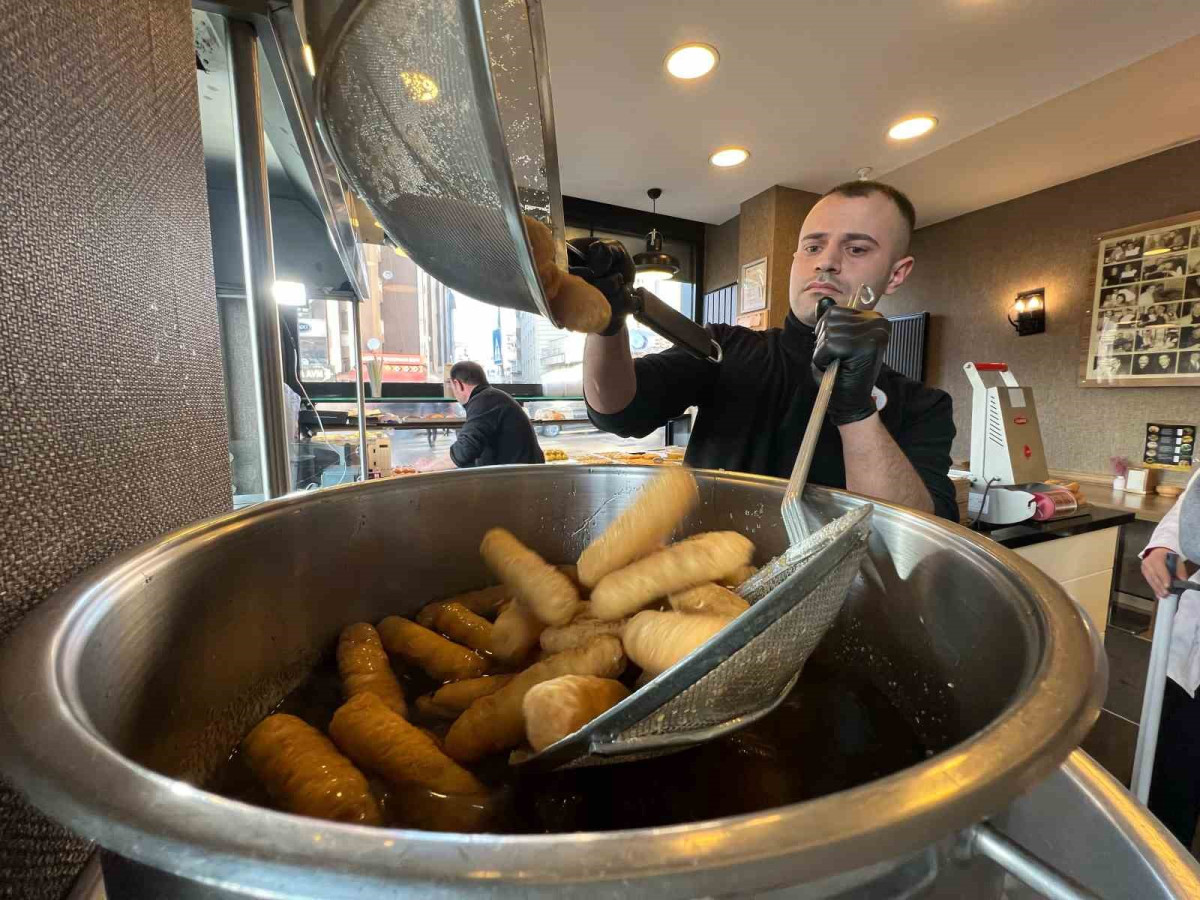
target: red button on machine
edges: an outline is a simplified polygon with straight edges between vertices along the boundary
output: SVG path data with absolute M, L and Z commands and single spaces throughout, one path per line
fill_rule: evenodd
M 1032 454 L 1032 448 L 1028 445 L 1024 445 L 1023 452 L 1026 459 L 1031 458 Z

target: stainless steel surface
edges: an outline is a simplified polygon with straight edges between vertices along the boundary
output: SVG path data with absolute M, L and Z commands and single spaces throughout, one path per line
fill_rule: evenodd
M 572 734 L 534 754 L 520 757 L 520 765 L 541 770 L 632 761 L 681 750 L 713 740 L 753 723 L 778 707 L 792 690 L 804 666 L 836 618 L 865 555 L 873 506 L 867 503 L 840 516 L 797 548 L 791 548 L 749 579 L 739 593 L 753 605 L 726 628 L 619 703 Z
M 998 831 L 1040 859 L 1051 860 L 1059 870 L 1108 900 L 1119 898 L 1200 898 L 1200 868 L 1189 852 L 1129 792 L 1085 752 L 1076 749 L 1062 766 L 1028 795 L 1020 796 L 990 822 Z M 1025 900 L 1038 894 L 1009 890 L 1010 900 Z
M 242 21 L 229 21 L 228 49 L 235 129 L 238 195 L 241 218 L 245 285 L 250 314 L 261 439 L 259 443 L 265 490 L 268 497 L 280 497 L 290 489 L 289 434 L 287 425 L 278 310 L 274 294 L 275 275 L 266 162 L 266 153 L 259 85 L 257 42 L 254 27 Z
M 488 582 L 476 548 L 486 527 L 506 526 L 547 558 L 568 560 L 624 508 L 652 472 L 640 467 L 535 466 L 490 468 L 351 485 L 273 501 L 186 529 L 94 570 L 30 615 L 0 655 L 0 771 L 45 811 L 115 851 L 176 874 L 262 891 L 331 899 L 410 889 L 424 896 L 628 896 L 631 890 L 666 897 L 749 893 L 786 884 L 807 884 L 906 857 L 1000 809 L 1052 772 L 1092 723 L 1106 684 L 1096 631 L 1057 585 L 1010 551 L 952 524 L 877 502 L 867 560 L 820 652 L 871 677 L 935 753 L 921 764 L 841 793 L 750 815 L 656 829 L 578 835 L 470 836 L 372 829 L 295 817 L 227 800 L 188 786 L 202 781 L 257 719 L 303 678 L 347 622 L 413 612 L 428 599 Z M 747 475 L 699 472 L 703 503 L 685 530 L 733 528 L 754 538 L 761 562 L 789 546 L 777 509 L 784 482 Z M 805 500 L 828 519 L 865 502 L 842 492 L 811 488 Z
M 811 530 L 802 505 L 802 497 L 819 437 L 824 424 L 830 398 L 840 365 L 839 360 L 834 360 L 823 373 L 807 426 L 789 479 L 781 508 L 782 516 L 792 544 L 799 544 L 810 535 Z M 877 301 L 873 290 L 865 284 L 861 284 L 849 301 L 849 309 L 872 309 Z
M 1141 711 L 1133 767 L 1131 789 L 1141 803 L 1148 803 L 1153 772 L 1172 635 L 1177 609 L 1178 597 L 1174 592 L 1157 599 L 1157 610 Z
M 350 309 L 351 339 L 352 360 L 356 377 L 355 395 L 357 412 L 357 426 L 359 438 L 360 480 L 367 481 L 369 476 L 369 465 L 366 432 L 367 432 L 364 372 L 362 358 L 361 314 L 360 303 L 353 300 Z
M 554 317 L 538 280 L 522 219 L 527 213 L 552 227 L 562 264 L 565 256 L 557 175 L 549 163 L 557 159 L 552 126 L 547 62 L 537 57 L 545 48 L 539 11 L 530 16 L 525 0 L 309 0 L 309 19 L 325 26 L 311 29 L 317 61 L 316 112 L 321 131 L 341 169 L 388 234 L 426 271 L 450 287 L 486 302 Z
M 970 843 L 970 851 L 987 857 L 1025 884 L 1051 900 L 1099 900 L 1098 895 L 1084 888 L 1072 879 L 1053 869 L 986 824 L 980 824 L 969 830 L 967 837 Z

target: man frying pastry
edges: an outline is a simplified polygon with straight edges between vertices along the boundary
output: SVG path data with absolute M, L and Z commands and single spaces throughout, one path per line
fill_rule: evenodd
M 644 436 L 694 405 L 699 412 L 685 457 L 695 467 L 735 470 L 781 477 L 789 476 L 815 400 L 820 374 L 835 358 L 841 362 L 808 480 L 957 520 L 955 493 L 947 474 L 954 431 L 950 395 L 920 384 L 883 365 L 891 325 L 881 313 L 846 307 L 859 284 L 867 284 L 879 298 L 900 288 L 915 262 L 907 252 L 916 217 L 911 202 L 900 191 L 879 182 L 857 181 L 834 187 L 812 208 L 802 225 L 790 275 L 790 311 L 782 328 L 759 331 L 728 325 L 708 326 L 724 354 L 720 364 L 697 359 L 678 348 L 633 360 L 623 319 L 616 316 L 602 334 L 588 334 L 584 360 L 584 392 L 592 422 L 601 429 L 627 437 Z M 583 237 L 572 242 L 588 264 L 571 269 L 608 294 L 633 280 L 634 265 L 619 243 Z M 839 305 L 818 316 L 818 302 L 829 296 Z

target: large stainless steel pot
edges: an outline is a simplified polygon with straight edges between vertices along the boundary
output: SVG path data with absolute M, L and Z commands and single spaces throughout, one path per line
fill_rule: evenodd
M 486 527 L 505 525 L 551 559 L 571 560 L 650 475 L 651 470 L 541 466 L 486 469 L 348 486 L 266 504 L 188 528 L 97 568 L 30 615 L 0 656 L 0 770 L 44 811 L 115 852 L 153 867 L 227 891 L 320 898 L 393 896 L 401 885 L 420 895 L 687 896 L 744 894 L 787 885 L 808 885 L 798 896 L 829 896 L 868 880 L 916 883 L 947 861 L 955 833 L 999 810 L 1050 774 L 1075 746 L 1096 716 L 1106 681 L 1095 629 L 1057 586 L 1014 554 L 957 526 L 877 503 L 870 559 L 827 642 L 842 664 L 864 667 L 940 752 L 917 766 L 838 794 L 741 817 L 640 831 L 524 836 L 459 835 L 372 829 L 300 818 L 232 801 L 194 788 L 258 718 L 301 679 L 345 623 L 412 611 L 429 599 L 488 581 L 475 549 Z M 688 529 L 732 528 L 752 536 L 764 560 L 787 543 L 778 511 L 784 481 L 741 475 L 700 472 L 704 502 Z M 810 488 L 811 503 L 830 517 L 863 501 L 841 492 Z M 999 869 L 976 877 L 999 890 Z

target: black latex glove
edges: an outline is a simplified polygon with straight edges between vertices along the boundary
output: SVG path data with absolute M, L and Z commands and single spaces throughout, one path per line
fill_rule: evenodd
M 845 425 L 867 418 L 876 412 L 872 391 L 879 373 L 891 333 L 891 322 L 879 312 L 832 306 L 818 320 L 813 361 L 814 377 L 819 381 L 823 372 L 833 360 L 841 360 L 828 407 L 828 417 L 836 425 Z
M 630 293 L 636 273 L 636 267 L 626 248 L 617 240 L 592 237 L 582 237 L 568 241 L 568 262 L 569 272 L 584 279 L 601 291 L 609 302 L 612 309 L 610 324 L 601 334 L 611 336 L 620 332 L 630 308 Z

